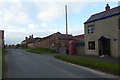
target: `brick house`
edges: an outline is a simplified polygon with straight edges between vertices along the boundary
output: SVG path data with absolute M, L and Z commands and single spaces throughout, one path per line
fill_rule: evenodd
M 28 36 L 30 37 L 25 37 L 25 41 L 24 39 L 21 43 L 21 47 L 26 48 L 28 47 L 28 44 L 32 43 L 37 39 L 39 38 L 34 38 L 33 35 Z
M 31 43 L 28 43 L 28 48 L 39 48 L 40 46 L 40 44 L 41 38 L 38 37 L 33 39 L 35 40 Z
M 79 40 L 84 42 L 84 34 L 80 34 L 82 35 L 78 35 L 74 36 L 76 40 Z
M 3 48 L 4 48 L 4 31 L 2 30 L 0 30 L 0 49 Z
M 85 36 L 85 54 L 90 55 L 97 55 L 101 56 L 102 55 L 106 55 L 116 57 L 120 57 L 120 6 L 110 9 L 110 6 L 107 4 L 105 8 L 105 11 L 92 15 L 84 24 Z
M 66 40 L 66 34 L 62 34 L 59 32 L 52 34 L 46 37 L 44 37 L 40 39 L 35 41 L 35 42 L 28 44 L 30 48 L 50 48 L 55 50 L 59 52 L 59 48 L 63 46 L 65 46 Z M 68 35 L 68 40 L 75 40 L 75 39 L 72 35 Z M 30 47 L 31 46 L 33 47 Z
M 85 53 L 85 45 L 84 38 L 84 34 L 80 34 L 82 35 L 78 35 L 74 36 L 76 40 L 74 41 L 76 41 L 77 49 L 77 55 L 84 55 Z

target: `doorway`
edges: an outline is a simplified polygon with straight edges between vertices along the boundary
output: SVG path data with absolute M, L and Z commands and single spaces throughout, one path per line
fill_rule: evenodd
M 100 57 L 102 55 L 106 55 L 111 56 L 110 45 L 110 39 L 103 36 L 99 38 L 98 41 L 99 53 Z

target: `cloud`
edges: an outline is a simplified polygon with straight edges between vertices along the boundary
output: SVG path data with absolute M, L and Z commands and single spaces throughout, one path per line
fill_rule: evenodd
M 1 2 L 0 4 L 2 4 L 2 6 L 4 8 L 0 8 L 0 24 L 6 24 L 10 25 L 21 24 L 25 24 L 29 22 L 31 22 L 31 21 L 28 15 L 24 10 L 24 8 L 23 8 L 21 3 L 19 2 L 20 3 L 16 2 L 18 3 L 12 2 L 14 3 L 3 3 L 3 5 Z
M 39 26 L 42 28 L 46 28 L 49 27 L 47 23 L 43 23 Z
M 11 2 L 15 1 L 16 2 L 20 1 L 25 2 L 118 2 L 118 0 L 90 0 L 92 1 L 88 0 L 0 0 L 0 2 L 4 2 L 8 1 Z
M 0 0 L 0 2 L 15 2 L 16 4 L 20 2 L 50 2 L 48 3 L 55 2 L 69 2 L 67 3 L 72 2 L 119 2 L 119 0 Z
M 22 40 L 24 40 L 26 35 L 29 35 L 21 32 L 8 32 L 6 33 L 5 34 L 5 44 L 16 44 L 21 43 Z M 17 35 L 17 36 L 16 37 L 16 35 Z
M 84 26 L 81 26 L 81 27 L 78 25 L 68 25 L 68 34 L 77 35 L 84 34 Z M 64 25 L 64 29 L 62 28 L 63 29 L 59 29 L 59 31 L 65 34 L 66 32 L 66 27 Z
M 33 34 L 36 36 L 43 37 L 47 36 L 58 31 L 62 32 L 60 33 L 65 33 L 65 26 L 64 28 L 65 20 L 65 6 L 67 3 L 68 7 L 68 18 L 72 17 L 71 16 L 75 17 L 77 13 L 79 15 L 83 15 L 79 13 L 83 11 L 86 6 L 90 6 L 94 4 L 88 2 L 92 2 L 92 1 L 84 0 L 0 0 L 0 29 L 4 29 L 5 30 L 5 34 L 6 42 L 10 43 L 17 43 L 21 42 L 24 38 L 26 36 Z M 72 24 L 72 18 L 71 19 L 71 25 L 69 22 L 69 33 L 74 35 L 84 33 L 84 31 L 83 27 L 80 27 L 79 23 L 77 26 L 77 22 Z M 74 20 L 73 22 L 75 22 Z M 80 23 L 81 25 L 81 22 Z M 93 1 L 94 2 L 94 0 Z
M 28 25 L 29 29 L 34 29 L 38 26 L 32 23 L 31 23 L 29 24 Z
M 37 10 L 38 10 L 38 14 L 36 16 L 41 22 L 46 23 L 50 23 L 61 20 L 65 18 L 65 6 L 67 3 L 67 8 L 68 16 L 74 15 L 79 13 L 83 10 L 85 9 L 83 8 L 89 5 L 93 5 L 88 3 L 73 2 L 69 3 L 71 2 L 64 3 L 66 2 L 61 3 L 57 2 L 49 3 L 41 3 L 43 4 L 39 3 L 36 3 L 34 2 L 35 5 Z
M 85 27 L 80 27 L 82 28 L 77 29 L 79 28 L 73 29 L 75 28 L 71 28 L 68 30 L 69 34 L 75 35 L 84 34 L 84 29 L 83 28 Z
M 44 5 L 45 6 L 41 8 L 37 16 L 37 17 L 40 21 L 47 22 L 51 22 L 56 20 L 62 17 L 63 15 L 63 10 L 61 5 L 53 3 L 48 3 Z M 40 6 L 39 5 L 39 7 L 40 7 Z

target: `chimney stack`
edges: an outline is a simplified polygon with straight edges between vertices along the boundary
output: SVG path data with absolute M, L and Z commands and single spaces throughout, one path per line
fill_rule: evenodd
M 110 7 L 109 4 L 106 4 L 105 10 L 108 11 L 110 11 Z
M 33 33 L 31 37 L 33 38 Z
M 29 39 L 27 38 L 26 36 L 25 40 Z
M 2 37 L 4 40 L 4 30 L 2 30 Z
M 29 36 L 29 40 L 31 38 L 30 34 Z

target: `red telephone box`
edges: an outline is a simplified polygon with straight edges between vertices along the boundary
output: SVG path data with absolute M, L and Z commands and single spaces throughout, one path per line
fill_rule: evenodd
M 74 40 L 70 40 L 69 43 L 69 54 L 72 55 L 76 55 L 76 49 L 77 51 L 76 42 Z

